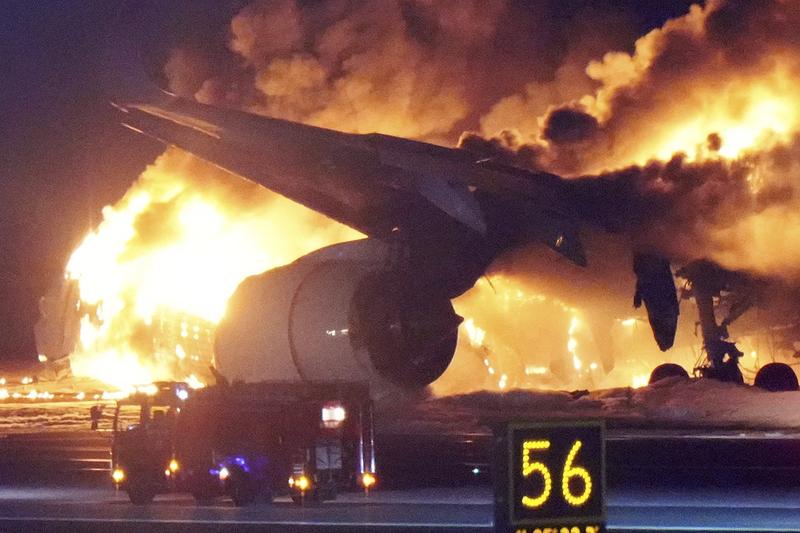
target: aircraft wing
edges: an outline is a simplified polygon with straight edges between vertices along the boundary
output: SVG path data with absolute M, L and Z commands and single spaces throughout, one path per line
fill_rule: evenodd
M 114 104 L 122 113 L 123 125 L 168 144 L 177 146 L 227 170 L 246 178 L 371 236 L 381 237 L 414 222 L 412 217 L 430 210 L 441 212 L 454 224 L 466 227 L 482 238 L 489 232 L 486 209 L 476 198 L 480 195 L 493 198 L 495 203 L 512 204 L 528 213 L 522 223 L 515 221 L 520 241 L 541 240 L 580 265 L 586 263 L 577 235 L 578 222 L 571 217 L 560 178 L 477 161 L 477 156 L 466 151 L 378 134 L 352 134 L 205 105 L 161 92 L 159 97 L 145 103 Z
M 391 230 L 394 204 L 400 200 L 394 192 L 378 185 L 374 180 L 360 179 L 363 174 L 376 170 L 377 162 L 368 148 L 356 136 L 253 115 L 233 110 L 224 110 L 164 94 L 158 103 L 114 104 L 123 112 L 122 123 L 129 128 L 185 150 L 226 170 L 248 179 L 371 236 L 380 236 Z
M 483 244 L 495 254 L 510 248 L 532 242 L 541 242 L 581 266 L 587 263 L 578 232 L 587 217 L 575 208 L 574 188 L 563 179 L 551 174 L 532 172 L 479 159 L 472 152 L 379 134 L 351 134 L 202 104 L 162 92 L 146 101 L 114 104 L 123 114 L 123 125 L 187 151 L 373 237 L 384 238 L 397 230 L 410 229 L 412 234 L 425 239 L 425 228 L 435 228 L 440 244 L 459 235 Z M 655 258 L 636 262 L 635 269 L 638 278 L 637 299 L 645 302 L 659 347 L 666 350 L 673 342 L 677 317 L 677 299 L 668 261 Z M 604 220 L 589 220 L 600 226 Z

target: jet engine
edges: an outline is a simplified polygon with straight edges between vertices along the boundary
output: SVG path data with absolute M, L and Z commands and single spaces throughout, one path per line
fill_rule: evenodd
M 406 277 L 391 268 L 392 248 L 381 242 L 366 239 L 337 245 L 314 252 L 289 265 L 251 277 L 242 282 L 229 301 L 227 311 L 216 332 L 215 353 L 216 368 L 228 381 L 368 382 L 376 392 L 397 387 L 408 389 L 424 387 L 440 376 L 448 366 L 455 352 L 458 326 L 461 320 L 446 297 L 421 291 Z

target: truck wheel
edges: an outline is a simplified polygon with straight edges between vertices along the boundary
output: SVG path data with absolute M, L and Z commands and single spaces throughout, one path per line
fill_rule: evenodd
M 664 363 L 657 366 L 651 373 L 648 384 L 652 384 L 663 379 L 670 377 L 676 377 L 689 378 L 687 371 L 677 364 L 671 363 Z
M 257 495 L 257 491 L 251 478 L 244 471 L 235 471 L 228 480 L 227 487 L 228 492 L 235 506 L 240 507 L 246 506 L 252 504 L 255 500 Z
M 153 500 L 156 492 L 152 484 L 148 483 L 144 480 L 135 480 L 135 478 L 128 482 L 127 491 L 129 499 L 134 505 L 145 505 L 151 503 Z

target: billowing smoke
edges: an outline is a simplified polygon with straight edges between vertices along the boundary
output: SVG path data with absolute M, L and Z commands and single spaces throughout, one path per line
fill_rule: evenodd
M 793 29 L 800 23 L 800 11 L 794 3 L 778 1 L 755 3 L 732 0 L 708 2 L 704 9 L 694 5 L 687 15 L 672 20 L 636 41 L 634 53 L 612 52 L 586 66 L 586 73 L 599 84 L 595 90 L 551 107 L 532 128 L 517 119 L 522 107 L 505 114 L 508 98 L 501 101 L 482 121 L 483 126 L 505 122 L 510 130 L 493 137 L 465 133 L 460 142 L 466 148 L 516 164 L 575 176 L 590 175 L 575 182 L 576 195 L 585 214 L 609 227 L 627 230 L 642 248 L 656 250 L 679 262 L 706 257 L 730 268 L 747 270 L 796 282 L 800 277 L 800 249 L 792 235 L 798 226 L 798 201 L 794 191 L 800 155 L 798 106 L 794 98 L 800 88 L 800 40 Z
M 714 152 L 729 158 L 739 155 L 742 150 L 780 139 L 797 129 L 799 119 L 793 96 L 798 89 L 798 40 L 795 30 L 800 18 L 800 11 L 794 3 L 779 0 L 755 3 L 736 0 L 712 0 L 704 8 L 694 5 L 686 15 L 669 21 L 636 41 L 633 52 L 611 51 L 585 65 L 585 72 L 596 85 L 593 89 L 561 101 L 551 101 L 549 110 L 543 114 L 540 104 L 514 96 L 503 98 L 481 122 L 483 136 L 491 136 L 501 129 L 517 130 L 523 139 L 546 148 L 532 164 L 565 174 L 595 173 L 633 164 L 643 164 L 653 158 L 668 159 L 676 152 Z M 522 117 L 530 117 L 532 111 L 538 117 L 534 124 Z
M 685 154 L 678 154 L 667 162 L 652 161 L 648 164 L 605 173 L 598 177 L 582 178 L 576 183 L 583 208 L 598 218 L 627 230 L 634 235 L 639 247 L 657 251 L 680 263 L 707 257 L 730 269 L 745 270 L 762 276 L 779 278 L 794 285 L 800 280 L 800 246 L 794 234 L 800 230 L 799 200 L 795 191 L 798 170 L 800 166 L 800 137 L 795 136 L 788 142 L 763 151 L 755 149 L 732 160 L 717 157 L 691 162 Z
M 532 81 L 550 89 L 542 98 L 543 107 L 578 95 L 591 88 L 591 80 L 582 70 L 590 59 L 601 57 L 603 52 L 630 44 L 633 37 L 629 21 L 609 4 L 602 9 L 586 7 L 577 2 L 538 2 L 462 0 L 359 0 L 316 2 L 278 0 L 253 2 L 231 20 L 227 62 L 195 46 L 174 50 L 166 71 L 171 89 L 185 96 L 193 96 L 202 102 L 243 108 L 250 111 L 353 132 L 377 132 L 453 143 L 460 132 L 493 106 L 499 97 L 524 89 Z M 554 77 L 563 83 L 557 87 L 550 79 Z

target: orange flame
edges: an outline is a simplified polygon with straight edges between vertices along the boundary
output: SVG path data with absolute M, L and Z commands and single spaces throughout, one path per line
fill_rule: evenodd
M 359 237 L 358 233 L 298 206 L 254 184 L 228 174 L 179 151 L 169 150 L 142 174 L 140 178 L 117 204 L 103 208 L 103 222 L 89 234 L 69 258 L 65 277 L 78 283 L 80 294 L 80 340 L 70 362 L 75 375 L 92 377 L 118 387 L 164 379 L 181 379 L 201 387 L 212 357 L 213 326 L 223 315 L 228 298 L 244 278 L 287 263 L 321 246 Z

